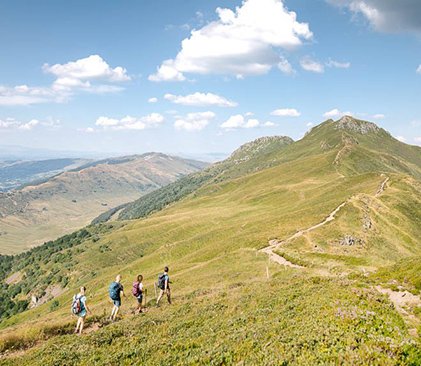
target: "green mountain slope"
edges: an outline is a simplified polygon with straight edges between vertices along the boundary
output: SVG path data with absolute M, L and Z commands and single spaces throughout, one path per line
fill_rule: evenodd
M 17 308 L 30 292 L 43 291 L 52 298 L 36 308 L 1 320 L 0 351 L 27 347 L 41 339 L 45 340 L 23 356 L 6 358 L 3 364 L 138 364 L 261 364 L 332 364 L 415 365 L 421 362 L 420 343 L 415 329 L 421 324 L 415 309 L 406 308 L 407 317 L 375 288 L 385 280 L 367 274 L 381 267 L 397 265 L 395 277 L 387 280 L 404 281 L 397 274 L 404 269 L 399 264 L 416 265 L 421 251 L 421 184 L 419 180 L 421 149 L 402 144 L 374 125 L 358 120 L 343 119 L 336 122 L 328 121 L 313 129 L 301 140 L 265 153 L 258 153 L 245 162 L 229 167 L 226 180 L 223 172 L 184 198 L 143 219 L 94 225 L 73 235 L 37 248 L 35 252 L 4 260 L 7 265 L 1 275 L 6 294 L 15 293 L 13 300 Z M 152 299 L 148 314 L 135 317 L 129 315 L 136 301 L 123 299 L 123 321 L 110 325 L 106 319 L 110 306 L 107 300 L 108 285 L 119 272 L 128 291 L 137 273 L 142 273 L 151 298 L 154 282 L 165 264 L 170 266 L 174 304 L 154 310 Z M 89 303 L 94 312 L 89 324 L 92 333 L 82 338 L 71 335 L 72 327 L 68 319 L 71 298 L 81 284 L 87 286 Z M 270 245 L 291 262 L 281 266 L 260 250 Z M 305 268 L 290 268 L 294 262 Z M 31 288 L 30 276 L 36 277 Z M 19 292 L 19 284 L 26 289 Z
M 118 220 L 126 220 L 142 218 L 162 209 L 171 203 L 179 201 L 204 185 L 231 179 L 249 173 L 264 169 L 268 167 L 268 161 L 264 158 L 269 154 L 293 143 L 291 138 L 283 136 L 274 136 L 272 137 L 264 137 L 244 145 L 234 152 L 229 158 L 206 169 L 183 178 L 174 183 L 149 194 L 131 203 L 117 207 L 101 215 L 93 221 L 93 224 L 108 221 L 112 215 L 121 210 L 118 216 Z
M 179 178 L 206 167 L 209 164 L 156 153 L 151 153 L 138 156 L 128 156 L 91 162 L 43 181 L 9 192 L 0 192 L 0 253 L 18 253 L 64 234 L 69 233 L 86 225 L 95 217 L 109 208 L 132 200 L 175 181 Z

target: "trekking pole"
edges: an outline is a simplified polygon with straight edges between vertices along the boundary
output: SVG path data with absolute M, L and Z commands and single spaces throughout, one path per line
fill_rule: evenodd
M 155 297 L 157 298 L 158 297 L 157 292 L 157 286 L 155 281 L 154 283 Z
M 145 296 L 145 303 L 144 308 L 146 311 L 147 303 L 147 290 L 146 288 L 144 292 Z

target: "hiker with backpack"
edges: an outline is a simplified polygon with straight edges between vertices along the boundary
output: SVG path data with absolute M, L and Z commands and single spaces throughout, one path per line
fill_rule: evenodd
M 160 291 L 158 298 L 157 297 L 156 307 L 159 307 L 159 303 L 163 295 L 166 294 L 167 296 L 168 303 L 171 304 L 171 294 L 169 284 L 171 283 L 169 279 L 169 274 L 168 276 L 169 268 L 167 267 L 164 268 L 164 273 L 159 275 L 158 278 L 158 282 L 157 284 Z
M 112 302 L 114 306 L 111 313 L 110 320 L 115 320 L 121 305 L 121 295 L 126 296 L 123 290 L 123 286 L 121 283 L 122 279 L 121 275 L 117 275 L 116 280 L 117 281 L 111 282 L 109 289 L 109 294 L 110 302 Z
M 90 314 L 91 312 L 86 303 L 86 295 L 85 297 L 86 287 L 82 286 L 79 293 L 75 295 L 74 295 L 71 308 L 72 314 L 78 317 L 78 320 L 77 325 L 75 330 L 75 334 L 80 333 L 78 334 L 82 334 L 84 326 L 85 319 L 88 311 Z
M 132 292 L 133 296 L 135 296 L 138 302 L 137 306 L 134 312 L 134 314 L 138 313 L 142 313 L 142 308 L 143 296 L 144 292 L 146 295 L 146 290 L 143 285 L 142 280 L 143 282 L 143 276 L 138 274 L 137 279 L 133 284 L 132 287 Z

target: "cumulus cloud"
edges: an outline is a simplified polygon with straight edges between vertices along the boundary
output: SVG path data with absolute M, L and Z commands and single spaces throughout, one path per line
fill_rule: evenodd
M 154 75 L 149 76 L 150 81 L 183 81 L 187 79 L 183 73 L 204 74 L 227 74 L 239 76 L 266 74 L 275 64 L 284 72 L 290 72 L 284 58 L 279 55 L 279 49 L 291 49 L 302 45 L 303 41 L 312 39 L 313 35 L 307 23 L 298 23 L 296 13 L 288 10 L 281 0 L 244 0 L 241 7 L 236 7 L 235 11 L 225 8 L 216 8 L 219 19 L 209 23 L 197 30 L 192 31 L 190 37 L 183 40 L 181 46 L 181 50 L 174 59 L 169 59 L 163 62 Z
M 116 119 L 103 116 L 98 118 L 95 123 L 96 126 L 100 126 L 105 130 L 144 130 L 158 127 L 164 120 L 164 116 L 158 113 L 152 113 L 152 114 L 138 118 L 127 116 L 121 119 Z
M 64 64 L 56 64 L 51 66 L 48 64 L 43 64 L 43 72 L 54 75 L 56 78 L 52 85 L 44 87 L 34 87 L 26 85 L 20 85 L 13 87 L 0 86 L 0 105 L 27 105 L 51 102 L 60 103 L 64 103 L 73 95 L 79 92 L 83 92 L 99 94 L 117 92 L 123 90 L 121 86 L 106 84 L 102 84 L 97 82 L 106 82 L 113 83 L 129 81 L 130 77 L 125 69 L 121 67 L 111 68 L 99 55 L 93 55 L 86 58 Z
M 402 142 L 406 142 L 406 138 L 402 136 L 397 136 L 396 139 Z
M 295 75 L 297 74 L 296 70 L 294 70 L 292 66 L 287 59 L 282 56 L 281 55 L 281 59 L 279 63 L 278 64 L 278 69 L 282 72 L 289 75 Z
M 41 121 L 36 119 L 32 119 L 28 122 L 25 123 L 17 120 L 14 118 L 8 118 L 5 120 L 0 120 L 0 129 L 12 129 L 26 131 L 34 130 L 33 129 L 38 126 L 42 126 L 49 129 L 56 129 L 60 127 L 60 120 L 55 120 L 49 115 L 45 120 Z
M 206 112 L 190 113 L 185 116 L 179 116 L 177 120 L 175 121 L 174 126 L 177 130 L 196 131 L 200 131 L 204 129 L 210 122 L 216 118 L 216 114 L 210 111 Z
M 295 109 L 291 109 L 287 108 L 288 109 L 278 109 L 271 112 L 270 114 L 274 116 L 285 117 L 298 117 L 302 114 Z
M 351 116 L 353 115 L 353 113 L 349 111 L 343 112 L 337 109 L 332 109 L 332 110 L 327 112 L 322 115 L 322 117 L 327 118 L 338 118 L 342 117 L 346 115 Z
M 310 122 L 305 125 L 308 127 L 312 127 L 313 125 L 314 124 Z
M 325 0 L 329 3 L 337 6 L 346 8 L 352 13 L 354 18 L 359 15 L 365 18 L 369 23 L 371 27 L 377 31 L 387 33 L 410 32 L 421 33 L 421 2 L 418 0 L 334 0 Z
M 416 71 L 416 73 L 421 75 L 421 64 L 420 64 Z
M 155 97 L 151 97 L 153 98 L 149 98 L 148 102 L 151 103 L 157 103 L 158 101 L 159 100 Z
M 384 119 L 386 116 L 383 114 L 375 114 L 371 117 L 374 119 Z
M 129 75 L 127 75 L 127 70 L 119 66 L 113 69 L 98 55 L 90 55 L 92 56 L 72 62 L 61 64 L 50 65 L 46 62 L 43 66 L 43 71 L 54 75 L 58 78 L 56 82 L 65 80 L 65 83 L 79 83 L 83 80 L 101 80 L 111 82 L 115 82 L 130 81 L 131 79 Z
M 301 59 L 300 64 L 303 69 L 307 71 L 318 73 L 324 73 L 325 70 L 323 65 L 320 63 L 311 59 L 310 57 L 305 57 Z
M 415 141 L 419 143 L 421 143 L 421 137 L 418 137 L 414 138 Z
M 245 118 L 243 115 L 237 114 L 239 115 L 234 115 L 232 116 L 226 121 L 221 125 L 221 128 L 228 130 L 234 130 L 240 128 L 247 128 L 245 129 L 254 128 L 260 126 L 260 122 L 256 119 L 248 119 L 247 122 Z
M 206 94 L 197 92 L 186 96 L 178 96 L 170 94 L 165 94 L 164 98 L 171 101 L 176 104 L 179 104 L 189 106 L 198 106 L 205 107 L 209 106 L 220 107 L 234 107 L 238 106 L 238 103 L 230 101 L 223 97 L 215 94 L 209 93 Z
M 264 123 L 264 126 L 269 127 L 277 126 L 276 125 L 274 122 L 268 121 Z
M 343 68 L 345 69 L 350 68 L 351 65 L 350 62 L 343 62 L 343 63 L 336 61 L 330 59 L 326 64 L 328 67 L 339 68 Z

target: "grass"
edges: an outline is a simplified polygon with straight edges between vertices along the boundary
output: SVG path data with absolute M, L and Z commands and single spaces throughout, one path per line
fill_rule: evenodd
M 0 335 L 5 338 L 50 325 L 67 324 L 72 296 L 82 284 L 88 288 L 88 301 L 96 316 L 101 318 L 111 310 L 107 301 L 108 285 L 120 272 L 126 291 L 130 291 L 131 283 L 140 272 L 150 293 L 157 276 L 165 265 L 169 265 L 175 299 L 174 306 L 151 310 L 146 316 L 124 318 L 120 323 L 106 326 L 82 339 L 68 334 L 55 336 L 20 358 L 3 363 L 54 365 L 66 362 L 70 365 L 115 364 L 231 364 L 376 364 L 381 365 L 420 364 L 419 341 L 410 337 L 403 319 L 388 300 L 370 288 L 373 284 L 362 276 L 346 279 L 335 278 L 334 273 L 368 270 L 392 264 L 406 257 L 416 256 L 421 250 L 418 206 L 421 192 L 415 176 L 418 168 L 414 162 L 418 152 L 397 147 L 399 164 L 406 164 L 405 172 L 415 172 L 413 176 L 391 172 L 387 163 L 377 167 L 386 170 L 366 172 L 367 165 L 352 160 L 352 155 L 345 153 L 338 166 L 333 163 L 342 147 L 342 132 L 336 131 L 329 136 L 323 124 L 301 141 L 248 162 L 248 167 L 258 166 L 261 158 L 265 163 L 264 169 L 252 172 L 247 169 L 227 179 L 206 185 L 148 217 L 139 220 L 125 221 L 124 225 L 82 240 L 77 246 L 60 250 L 46 262 L 37 256 L 20 271 L 25 272 L 39 266 L 41 280 L 60 268 L 50 279 L 53 285 L 60 275 L 68 277 L 67 291 L 46 304 L 4 320 L 0 324 Z M 281 253 L 291 260 L 314 265 L 315 268 L 284 270 L 256 250 L 275 238 L 283 240 L 322 221 L 344 201 L 348 202 L 331 222 L 286 244 Z M 338 245 L 344 234 L 362 238 L 362 245 L 348 247 Z M 374 150 L 373 144 L 364 135 L 352 149 Z M 379 197 L 375 196 L 386 171 L 390 179 L 386 191 Z M 367 232 L 363 227 L 364 213 L 370 216 L 374 226 Z M 55 257 L 67 252 L 66 263 L 54 263 Z M 123 308 L 124 313 L 136 305 L 132 299 Z M 331 278 L 316 277 L 322 267 Z M 7 275 L 19 269 L 14 264 Z M 55 299 L 57 308 L 50 309 Z M 265 278 L 268 269 L 271 279 Z

